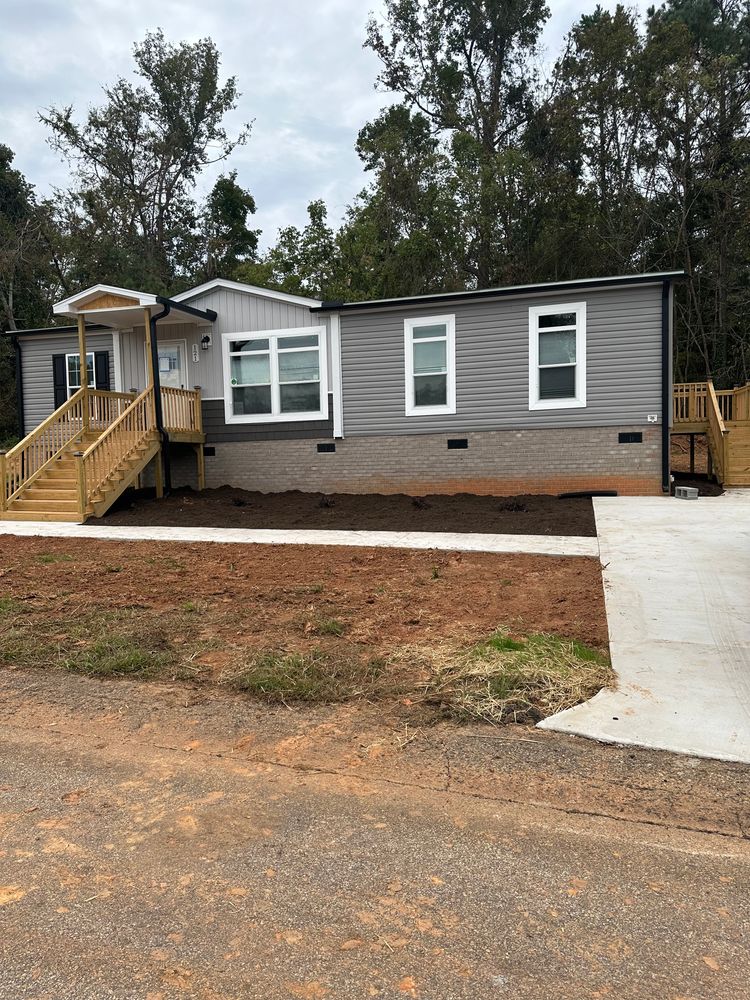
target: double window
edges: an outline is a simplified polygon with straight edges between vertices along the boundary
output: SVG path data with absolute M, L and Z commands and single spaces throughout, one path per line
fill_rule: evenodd
M 68 398 L 81 388 L 81 374 L 80 353 L 66 354 L 66 366 L 67 392 Z M 96 388 L 94 352 L 89 352 L 86 357 L 88 386 L 92 389 Z
M 585 303 L 536 306 L 529 308 L 529 409 L 557 409 L 586 406 L 586 307 Z
M 324 327 L 305 327 L 293 329 L 223 335 L 226 422 L 263 422 L 327 418 L 326 340 Z
M 426 415 L 456 412 L 455 369 L 455 315 L 405 320 L 405 362 L 406 392 L 405 409 L 406 415 Z

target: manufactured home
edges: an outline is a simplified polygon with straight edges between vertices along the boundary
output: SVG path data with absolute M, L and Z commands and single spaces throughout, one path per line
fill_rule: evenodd
M 673 285 L 683 274 L 670 272 L 568 281 L 375 301 L 325 302 L 219 279 L 170 297 L 98 284 L 55 305 L 59 326 L 14 333 L 23 441 L 0 458 L 2 517 L 80 520 L 103 513 L 128 486 L 150 481 L 160 493 L 171 486 L 215 487 L 225 485 L 263 491 L 514 494 L 612 490 L 622 494 L 658 494 L 669 489 L 669 437 L 673 406 L 671 355 Z M 709 387 L 702 389 L 704 423 Z

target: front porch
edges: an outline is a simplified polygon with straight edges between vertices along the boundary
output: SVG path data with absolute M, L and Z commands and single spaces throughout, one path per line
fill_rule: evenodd
M 77 319 L 78 350 L 76 372 L 80 381 L 79 387 L 69 385 L 56 409 L 9 451 L 0 453 L 0 519 L 84 522 L 87 518 L 101 516 L 129 486 L 139 485 L 148 469 L 159 497 L 170 484 L 169 444 L 191 445 L 195 450 L 198 488 L 205 488 L 204 443 L 200 388 L 161 384 L 159 351 L 156 338 L 158 321 L 211 325 L 217 314 L 198 310 L 166 298 L 128 290 L 97 286 L 56 305 L 55 314 Z M 137 323 L 143 327 L 142 362 L 146 388 L 121 391 L 104 390 L 90 384 L 87 324 L 91 322 L 116 332 L 132 331 Z

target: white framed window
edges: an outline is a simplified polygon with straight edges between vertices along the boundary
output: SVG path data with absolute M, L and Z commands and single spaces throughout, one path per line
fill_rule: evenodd
M 66 354 L 66 366 L 67 394 L 69 398 L 77 391 L 81 388 L 81 378 L 80 353 L 73 353 L 71 354 Z M 94 352 L 87 352 L 87 376 L 89 388 L 94 389 L 96 388 Z
M 553 304 L 529 307 L 529 410 L 586 407 L 586 302 Z
M 407 416 L 456 413 L 455 344 L 455 315 L 405 319 L 404 324 L 405 356 L 405 379 L 406 387 L 405 412 Z
M 222 338 L 225 397 L 225 418 L 228 423 L 260 423 L 322 419 L 328 418 L 328 403 L 326 329 L 322 326 L 225 334 Z

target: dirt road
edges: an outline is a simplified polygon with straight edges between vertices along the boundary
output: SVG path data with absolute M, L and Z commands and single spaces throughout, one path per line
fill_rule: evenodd
M 512 998 L 717 1000 L 747 997 L 750 978 L 750 768 L 615 748 L 531 730 L 436 726 L 426 730 L 393 729 L 366 706 L 273 711 L 205 688 L 105 681 L 37 672 L 0 672 L 0 999 L 5 1000 L 179 1000 L 282 1000 L 286 998 Z

